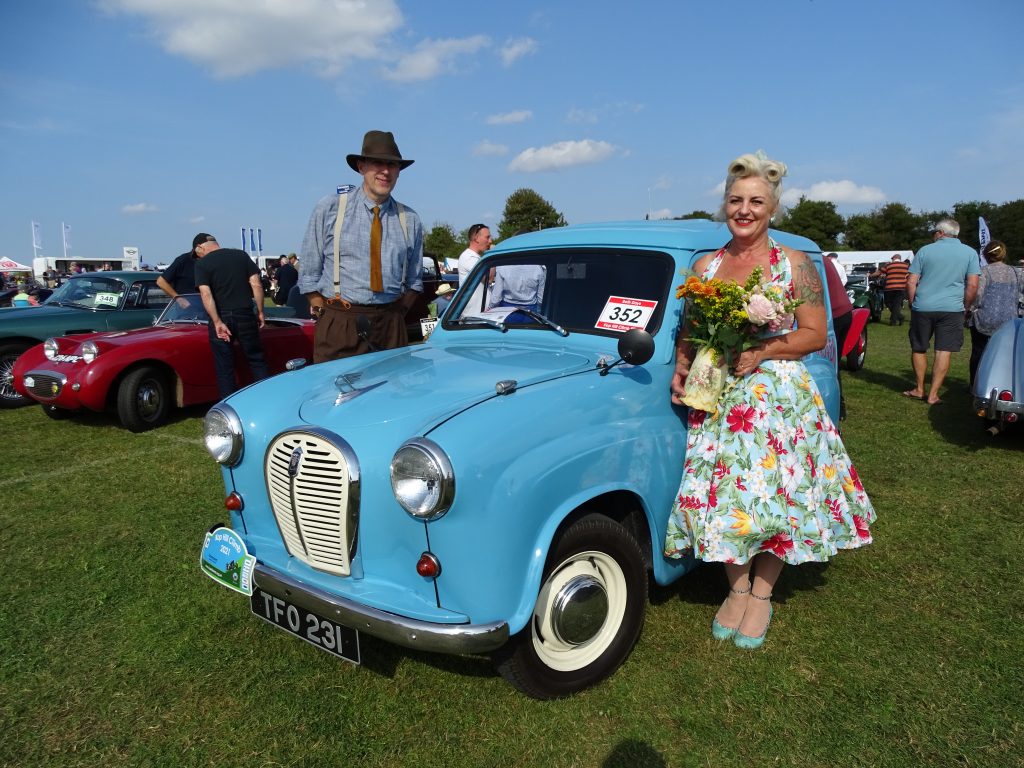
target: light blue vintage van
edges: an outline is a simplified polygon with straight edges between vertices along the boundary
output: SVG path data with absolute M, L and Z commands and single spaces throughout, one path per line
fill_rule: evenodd
M 254 563 L 250 599 L 253 613 L 329 652 L 359 662 L 361 637 L 370 636 L 410 648 L 454 654 L 491 654 L 503 677 L 537 699 L 563 696 L 593 685 L 617 670 L 639 639 L 646 609 L 648 578 L 665 585 L 686 574 L 695 563 L 662 557 L 666 523 L 679 481 L 686 444 L 685 410 L 670 404 L 669 391 L 681 305 L 675 289 L 694 260 L 730 239 L 724 224 L 695 220 L 591 224 L 544 230 L 507 239 L 476 266 L 426 343 L 303 368 L 251 386 L 213 407 L 205 421 L 205 444 L 222 467 L 231 524 Z M 477 285 L 511 264 L 542 277 L 535 311 L 490 310 L 470 305 Z M 806 360 L 834 420 L 838 419 L 835 342 L 830 329 L 828 346 Z M 821 270 L 820 248 L 806 239 L 775 231 L 777 241 L 808 253 Z

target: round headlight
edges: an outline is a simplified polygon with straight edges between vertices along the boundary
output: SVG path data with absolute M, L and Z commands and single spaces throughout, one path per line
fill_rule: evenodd
M 87 364 L 92 362 L 99 356 L 99 351 L 95 342 L 87 341 L 81 345 L 80 349 L 83 359 Z
M 241 459 L 244 442 L 241 423 L 235 411 L 229 406 L 223 404 L 214 407 L 207 414 L 204 420 L 204 441 L 206 448 L 212 457 L 219 463 L 229 466 L 235 466 Z
M 453 501 L 455 489 L 454 473 L 449 459 L 436 443 L 426 438 L 414 438 L 401 446 L 392 459 L 390 470 L 393 492 L 397 501 L 415 519 L 427 521 L 437 519 L 447 512 Z
M 44 354 L 47 359 L 53 360 L 59 352 L 59 347 L 56 338 L 47 338 L 44 342 Z

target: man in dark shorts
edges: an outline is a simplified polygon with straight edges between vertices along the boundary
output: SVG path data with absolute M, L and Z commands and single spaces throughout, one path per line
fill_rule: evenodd
M 264 326 L 264 294 L 258 268 L 246 252 L 238 249 L 221 248 L 213 236 L 204 234 L 206 239 L 197 245 L 195 250 L 200 260 L 196 262 L 195 279 L 209 318 L 209 337 L 219 391 L 222 398 L 237 390 L 232 339 L 237 340 L 245 354 L 255 382 L 269 375 L 258 331 Z
M 933 227 L 934 242 L 920 249 L 911 265 L 907 285 L 907 294 L 912 308 L 909 334 L 916 388 L 903 392 L 904 396 L 926 400 L 930 406 L 941 401 L 938 394 L 949 368 L 951 353 L 959 351 L 963 343 L 965 306 L 971 306 L 977 290 L 980 271 L 978 256 L 975 251 L 958 240 L 959 225 L 954 219 L 943 219 Z M 933 335 L 935 339 L 935 352 L 930 390 L 926 393 L 927 352 Z

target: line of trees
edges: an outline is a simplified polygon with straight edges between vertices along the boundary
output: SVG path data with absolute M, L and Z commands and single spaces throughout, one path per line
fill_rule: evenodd
M 532 189 L 522 188 L 515 191 L 507 198 L 502 218 L 495 231 L 492 227 L 492 236 L 496 242 L 520 233 L 555 227 L 566 226 L 567 223 L 563 214 L 555 209 L 553 205 Z M 424 237 L 424 250 L 441 260 L 447 258 L 457 258 L 468 245 L 468 230 L 470 225 L 456 233 L 451 223 L 436 223 Z
M 837 212 L 835 202 L 803 199 L 783 212 L 774 223 L 775 228 L 808 237 L 827 251 L 851 250 L 855 251 L 916 250 L 932 241 L 931 226 L 941 218 L 953 218 L 961 224 L 960 240 L 973 248 L 979 247 L 979 216 L 987 222 L 992 238 L 1004 241 L 1008 250 L 1008 262 L 1017 263 L 1024 260 L 1024 199 L 999 204 L 983 201 L 957 202 L 951 210 L 914 212 L 903 203 L 892 202 L 865 213 L 845 217 Z M 519 233 L 566 225 L 565 216 L 533 189 L 520 188 L 507 198 L 502 218 L 493 234 L 496 242 Z M 467 247 L 468 227 L 458 232 L 448 223 L 438 223 L 425 235 L 424 248 L 439 258 L 456 258 Z M 712 214 L 702 210 L 695 210 L 676 219 L 712 218 Z

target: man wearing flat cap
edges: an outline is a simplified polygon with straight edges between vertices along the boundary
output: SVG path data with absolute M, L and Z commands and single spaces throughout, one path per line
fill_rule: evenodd
M 301 248 L 298 287 L 309 303 L 311 313 L 318 318 L 314 341 L 314 363 L 358 355 L 374 349 L 391 349 L 408 344 L 405 315 L 422 289 L 423 228 L 417 213 L 391 197 L 401 171 L 415 161 L 403 158 L 391 132 L 373 131 L 365 133 L 361 153 L 347 155 L 347 164 L 364 178 L 360 187 L 340 186 L 336 194 L 322 198 L 313 210 Z M 360 335 L 360 325 L 370 327 Z
M 195 264 L 201 256 L 196 252 L 199 246 L 212 236 L 205 233 L 198 233 L 193 240 L 192 250 L 181 254 L 169 265 L 157 279 L 157 285 L 174 300 L 178 300 L 180 295 L 184 293 L 191 294 L 198 292 L 195 281 Z M 182 299 L 178 303 L 186 309 L 188 305 L 186 300 Z

